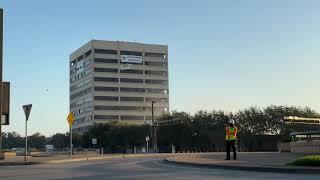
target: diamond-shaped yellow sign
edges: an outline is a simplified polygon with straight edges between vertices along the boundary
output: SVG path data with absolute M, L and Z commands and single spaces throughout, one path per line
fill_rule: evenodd
M 70 126 L 72 126 L 74 122 L 74 116 L 73 112 L 70 112 L 68 115 L 67 120 Z

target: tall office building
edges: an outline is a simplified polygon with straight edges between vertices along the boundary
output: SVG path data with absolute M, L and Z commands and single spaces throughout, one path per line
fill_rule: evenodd
M 96 123 L 106 123 L 116 121 L 129 124 L 142 124 L 150 122 L 152 117 L 152 103 L 154 100 L 154 116 L 156 117 L 165 112 L 169 111 L 168 63 L 168 45 L 162 45 L 146 44 L 131 42 L 92 40 L 78 49 L 70 55 L 70 111 L 74 112 L 75 120 L 73 130 L 79 133 L 87 131 L 89 127 Z

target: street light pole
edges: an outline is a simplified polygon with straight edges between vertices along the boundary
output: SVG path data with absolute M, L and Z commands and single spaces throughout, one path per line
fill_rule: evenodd
M 153 101 L 152 102 L 152 124 L 154 127 L 154 134 L 152 139 L 153 145 L 153 151 L 156 152 L 157 152 L 157 128 L 154 123 L 154 104 L 157 102 Z
M 2 77 L 2 73 L 3 55 L 3 9 L 0 8 L 0 160 L 3 159 L 4 159 L 4 154 L 2 152 L 2 100 L 3 102 L 2 93 L 3 86 Z

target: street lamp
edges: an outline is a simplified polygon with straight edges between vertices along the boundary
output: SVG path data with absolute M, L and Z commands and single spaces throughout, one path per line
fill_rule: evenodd
M 2 100 L 3 102 L 2 95 L 2 73 L 3 51 L 3 9 L 0 8 L 0 118 L 1 116 L 0 121 L 0 160 L 3 159 L 4 159 L 4 154 L 2 152 L 2 120 Z
M 153 139 L 153 151 L 156 152 L 157 152 L 157 128 L 154 123 L 154 104 L 157 102 L 153 101 L 152 102 L 152 124 L 154 127 L 154 135 L 152 139 Z

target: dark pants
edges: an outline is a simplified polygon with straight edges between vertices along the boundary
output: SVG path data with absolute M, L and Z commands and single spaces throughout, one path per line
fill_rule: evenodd
M 230 158 L 230 152 L 232 146 L 233 152 L 233 159 L 235 160 L 237 159 L 236 154 L 236 141 L 234 140 L 229 140 L 231 141 L 226 141 L 226 155 L 227 157 L 225 158 L 229 160 Z

